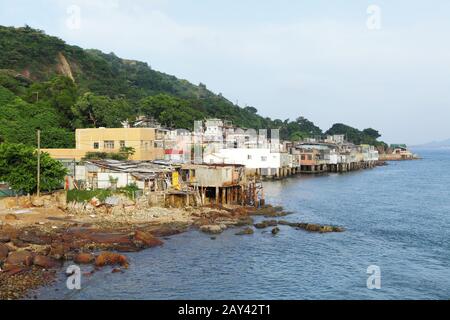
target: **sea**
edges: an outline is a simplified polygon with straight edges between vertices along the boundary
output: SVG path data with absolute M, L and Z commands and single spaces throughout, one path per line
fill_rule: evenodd
M 215 238 L 194 230 L 164 239 L 164 246 L 128 255 L 131 267 L 122 274 L 112 273 L 108 267 L 90 277 L 82 276 L 80 290 L 69 290 L 66 285 L 66 277 L 63 269 L 54 284 L 31 293 L 36 299 L 72 299 L 76 300 L 105 299 L 159 300 L 172 299 L 202 300 L 223 299 L 328 300 L 343 299 L 348 300 L 450 299 L 450 150 L 413 150 L 423 158 L 416 161 L 390 162 L 388 166 L 342 174 L 326 174 L 319 176 L 298 175 L 284 180 L 265 183 L 266 199 L 269 204 L 282 206 L 292 214 L 282 219 L 294 222 L 303 222 L 342 226 L 346 231 L 342 233 L 319 234 L 282 226 L 280 234 L 274 235 L 269 230 L 256 230 L 253 236 L 236 236 L 237 229 L 228 230 Z M 86 272 L 93 267 L 83 267 Z

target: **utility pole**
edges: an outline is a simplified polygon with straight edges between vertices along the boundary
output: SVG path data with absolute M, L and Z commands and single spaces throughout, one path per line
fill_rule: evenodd
M 37 158 L 37 196 L 39 199 L 40 195 L 40 157 L 41 153 L 40 146 L 40 134 L 41 132 L 39 128 L 37 131 L 37 145 L 38 149 Z

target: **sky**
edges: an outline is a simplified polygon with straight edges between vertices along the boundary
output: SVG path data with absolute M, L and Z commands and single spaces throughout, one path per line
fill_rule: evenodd
M 326 131 L 334 123 L 344 123 L 361 129 L 372 127 L 382 132 L 382 139 L 389 143 L 406 143 L 412 145 L 450 138 L 450 43 L 448 39 L 450 32 L 450 1 L 444 0 L 427 1 L 409 0 L 370 1 L 362 0 L 290 0 L 126 0 L 0 0 L 0 24 L 7 26 L 22 26 L 26 24 L 61 38 L 70 44 L 112 52 L 123 58 L 145 61 L 154 69 L 186 79 L 195 84 L 204 83 L 211 90 L 242 106 L 256 107 L 261 115 L 286 120 L 304 116 Z

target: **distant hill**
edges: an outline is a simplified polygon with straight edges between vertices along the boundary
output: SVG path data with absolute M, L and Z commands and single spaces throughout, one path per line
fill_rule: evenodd
M 272 119 L 259 115 L 256 108 L 249 106 L 242 108 L 234 104 L 220 94 L 213 93 L 203 84 L 195 85 L 187 81 L 152 69 L 147 63 L 119 58 L 113 53 L 106 54 L 97 50 L 87 50 L 67 44 L 61 39 L 47 35 L 42 31 L 27 26 L 19 28 L 0 26 L 0 141 L 17 142 L 35 145 L 35 132 L 38 127 L 42 130 L 42 145 L 47 148 L 60 147 L 74 147 L 74 129 L 90 127 L 119 127 L 124 120 L 132 120 L 141 115 L 154 118 L 167 127 L 191 129 L 195 120 L 201 120 L 207 118 L 219 118 L 232 121 L 234 125 L 244 128 L 265 129 L 280 129 L 280 138 L 294 141 L 307 137 L 322 135 L 323 131 L 306 118 L 300 116 L 295 121 Z M 357 143 L 364 141 L 376 141 L 376 138 L 368 140 L 365 138 L 379 132 L 372 129 L 361 131 L 345 126 L 350 141 Z
M 440 141 L 435 141 L 428 143 L 420 145 L 413 146 L 413 148 L 428 148 L 432 149 L 437 148 L 435 149 L 442 148 L 450 148 L 450 139 L 446 139 L 448 140 Z

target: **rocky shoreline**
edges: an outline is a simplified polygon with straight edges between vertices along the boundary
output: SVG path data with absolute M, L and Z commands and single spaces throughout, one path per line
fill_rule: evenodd
M 77 264 L 92 265 L 89 276 L 106 266 L 111 266 L 113 273 L 124 272 L 128 267 L 129 263 L 126 253 L 139 251 L 163 245 L 164 238 L 185 232 L 193 228 L 208 234 L 217 235 L 230 228 L 237 228 L 237 235 L 252 235 L 255 229 L 273 227 L 272 231 L 274 235 L 280 232 L 279 226 L 283 225 L 306 231 L 323 233 L 344 231 L 343 228 L 302 223 L 292 223 L 281 220 L 265 220 L 255 224 L 252 216 L 260 216 L 272 219 L 289 215 L 280 207 L 265 206 L 259 209 L 244 207 L 227 207 L 212 205 L 199 208 L 174 209 L 152 208 L 125 212 L 124 207 L 113 214 L 111 208 L 103 208 L 99 205 L 98 210 L 74 213 L 71 205 L 54 215 L 33 219 L 31 223 L 26 223 L 24 216 L 11 214 L 3 215 L 0 230 L 0 299 L 30 299 L 29 291 L 47 285 L 53 281 L 57 272 L 67 260 Z

